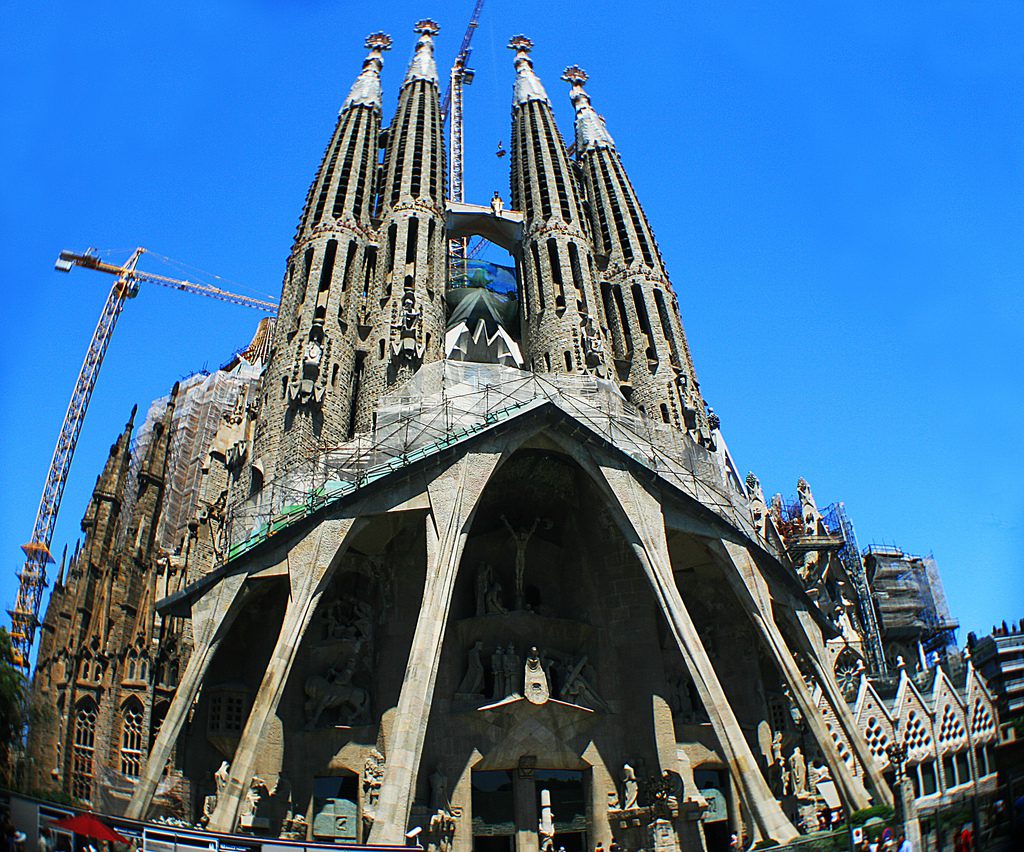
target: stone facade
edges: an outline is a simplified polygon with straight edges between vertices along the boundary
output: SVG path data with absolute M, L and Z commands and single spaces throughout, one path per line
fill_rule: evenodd
M 402 844 L 410 829 L 432 850 L 590 848 L 725 849 L 731 834 L 791 842 L 836 801 L 848 811 L 894 802 L 877 728 L 893 739 L 921 685 L 901 680 L 895 704 L 858 674 L 855 702 L 837 683 L 833 649 L 864 642 L 842 619 L 840 589 L 812 592 L 807 578 L 828 561 L 829 543 L 793 548 L 754 483 L 741 481 L 696 379 L 675 297 L 650 228 L 604 121 L 592 110 L 580 68 L 566 70 L 576 117 L 576 160 L 569 155 L 523 36 L 513 38 L 512 211 L 445 203 L 445 158 L 433 46 L 437 24 L 424 20 L 390 128 L 381 130 L 380 68 L 391 38 L 375 33 L 307 198 L 285 277 L 269 361 L 253 405 L 239 403 L 214 437 L 195 517 L 178 557 L 190 584 L 166 584 L 147 624 L 188 624 L 190 652 L 159 725 L 151 724 L 126 815 L 142 819 L 168 809 L 160 797 L 168 765 L 189 784 L 185 818 L 214 830 L 301 839 Z M 443 358 L 448 235 L 495 234 L 517 262 L 520 312 L 506 332 L 523 345 L 523 367 Z M 990 705 L 981 680 L 969 673 L 965 694 L 941 675 L 914 718 L 944 727 L 946 750 L 973 755 Z M 47 696 L 59 630 L 49 629 L 36 690 Z M 90 518 L 117 514 L 116 484 L 98 490 Z M 826 538 L 808 490 L 806 534 Z M 148 497 L 135 505 L 150 530 L 160 507 Z M 120 477 L 123 450 L 116 447 L 102 481 Z M 57 702 L 65 710 L 99 699 L 73 692 Z M 128 629 L 107 654 L 135 647 Z M 88 564 L 121 564 L 110 549 Z M 56 599 L 52 625 L 70 608 Z M 60 778 L 74 777 L 66 755 Z

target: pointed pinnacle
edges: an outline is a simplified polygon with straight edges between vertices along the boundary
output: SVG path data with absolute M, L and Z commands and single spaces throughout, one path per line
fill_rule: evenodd
M 586 83 L 589 78 L 585 70 L 577 65 L 569 65 L 563 72 L 561 79 L 571 85 L 581 87 Z
M 440 25 L 431 19 L 423 19 L 414 24 L 414 32 L 432 37 L 437 35 L 440 30 Z

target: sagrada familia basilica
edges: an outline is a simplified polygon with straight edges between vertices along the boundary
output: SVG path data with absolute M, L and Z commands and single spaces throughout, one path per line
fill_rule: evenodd
M 512 38 L 511 198 L 480 205 L 450 201 L 432 21 L 423 20 L 391 121 L 385 128 L 380 73 L 391 38 L 374 33 L 307 196 L 285 271 L 278 316 L 261 324 L 252 343 L 216 373 L 193 376 L 152 406 L 131 450 L 132 421 L 112 447 L 82 524 L 85 540 L 63 564 L 46 614 L 34 683 L 30 757 L 36 788 L 61 789 L 100 810 L 146 820 L 165 814 L 212 831 L 307 840 L 403 845 L 408 834 L 435 850 L 725 849 L 732 834 L 783 843 L 818 827 L 823 815 L 897 802 L 923 817 L 954 795 L 994 788 L 995 711 L 987 686 L 952 644 L 949 614 L 917 625 L 888 576 L 916 569 L 913 556 L 859 552 L 844 513 L 819 509 L 806 481 L 793 504 L 766 499 L 755 476 L 739 474 L 698 381 L 675 294 L 650 224 L 580 67 L 564 70 L 576 135 L 567 146 L 523 35 Z M 508 251 L 513 288 L 457 279 L 450 246 L 477 235 Z

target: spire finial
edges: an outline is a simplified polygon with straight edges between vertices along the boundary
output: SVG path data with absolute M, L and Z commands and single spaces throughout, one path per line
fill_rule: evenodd
M 615 149 L 615 144 L 603 120 L 592 107 L 589 95 L 582 86 L 590 79 L 585 70 L 576 64 L 568 66 L 560 78 L 571 85 L 570 97 L 576 112 L 576 123 L 577 151 L 582 152 L 599 148 Z
M 514 104 L 521 104 L 531 101 L 542 101 L 551 104 L 542 85 L 533 70 L 533 62 L 529 55 L 534 45 L 532 41 L 524 35 L 520 34 L 511 38 L 507 46 L 516 52 L 514 62 L 517 72 L 516 81 L 514 87 Z
M 383 64 L 382 52 L 392 49 L 392 38 L 382 31 L 369 34 L 363 43 L 369 54 L 363 62 L 363 68 L 342 107 L 342 112 L 355 104 L 381 109 L 381 95 L 380 74 Z
M 441 27 L 431 19 L 422 19 L 415 24 L 414 29 L 420 36 L 417 42 L 414 56 L 408 70 L 405 80 L 406 84 L 414 80 L 421 79 L 438 84 L 438 79 L 436 66 L 433 55 L 434 49 L 433 37 L 437 35 Z
M 529 54 L 535 44 L 530 39 L 521 33 L 512 37 L 508 43 L 508 48 L 514 50 L 518 53 Z
M 578 65 L 573 64 L 564 69 L 561 79 L 566 82 L 575 87 L 583 87 L 589 78 L 587 72 Z
M 383 32 L 376 32 L 371 34 L 365 39 L 364 46 L 372 52 L 377 53 L 390 50 L 392 46 L 392 40 L 390 36 Z

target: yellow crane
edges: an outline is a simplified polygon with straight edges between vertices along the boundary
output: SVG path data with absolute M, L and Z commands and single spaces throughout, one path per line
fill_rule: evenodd
M 26 562 L 18 574 L 19 587 L 14 608 L 8 611 L 11 618 L 11 639 L 16 663 L 23 668 L 29 668 L 31 650 L 39 620 L 42 592 L 46 585 L 46 566 L 54 561 L 50 551 L 51 540 L 75 449 L 102 363 L 118 318 L 126 300 L 136 296 L 142 283 L 150 283 L 274 314 L 279 306 L 273 302 L 238 294 L 207 284 L 192 282 L 137 270 L 137 264 L 147 249 L 140 247 L 135 249 L 126 263 L 120 266 L 104 261 L 92 249 L 80 254 L 65 250 L 60 253 L 55 265 L 58 271 L 67 272 L 77 266 L 116 276 L 94 331 L 74 388 L 57 441 L 45 482 L 30 542 L 22 546 Z

